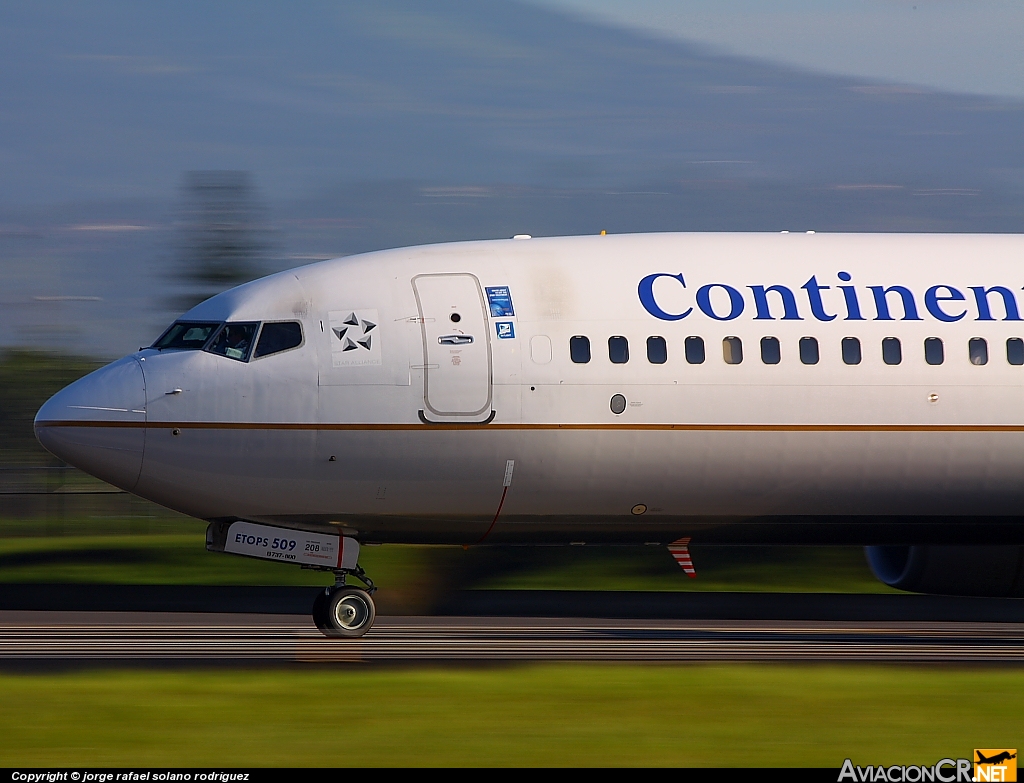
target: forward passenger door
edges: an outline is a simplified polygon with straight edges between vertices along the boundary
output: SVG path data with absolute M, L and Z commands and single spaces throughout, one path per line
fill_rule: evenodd
M 484 297 L 478 278 L 468 273 L 418 275 L 411 280 L 417 302 L 423 345 L 424 367 L 424 410 L 421 414 L 426 420 L 485 421 L 491 417 L 492 389 L 491 353 Z

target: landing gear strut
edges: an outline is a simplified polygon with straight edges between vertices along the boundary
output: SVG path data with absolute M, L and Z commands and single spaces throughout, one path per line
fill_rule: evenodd
M 372 581 L 357 564 L 355 568 L 335 570 L 335 585 L 324 589 L 316 598 L 312 610 L 312 617 L 317 627 L 325 636 L 341 638 L 357 638 L 363 636 L 371 627 L 375 618 L 375 607 L 371 596 L 377 589 Z M 346 585 L 347 576 L 354 576 L 366 585 L 366 589 Z

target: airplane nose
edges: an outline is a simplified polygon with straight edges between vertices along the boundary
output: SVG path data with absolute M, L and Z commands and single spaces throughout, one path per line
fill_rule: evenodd
M 35 434 L 41 445 L 57 457 L 92 475 L 127 491 L 135 489 L 141 470 L 145 443 L 146 401 L 145 379 L 137 358 L 129 356 L 104 367 L 76 381 L 50 398 L 39 410 L 34 421 Z

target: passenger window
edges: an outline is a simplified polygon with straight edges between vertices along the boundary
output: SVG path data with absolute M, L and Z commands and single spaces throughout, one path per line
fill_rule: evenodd
M 971 364 L 977 366 L 986 365 L 988 361 L 988 354 L 987 341 L 983 338 L 971 338 L 969 341 L 969 359 Z
M 741 339 L 735 336 L 729 336 L 723 339 L 723 355 L 725 363 L 734 365 L 741 363 L 743 359 L 742 344 Z
M 611 336 L 608 341 L 609 358 L 612 363 L 621 364 L 627 363 L 629 358 L 628 347 L 628 342 L 626 338 L 622 336 Z
M 859 339 L 855 337 L 847 337 L 842 339 L 842 357 L 845 364 L 850 365 L 860 365 L 862 358 L 861 345 Z
M 665 338 L 658 336 L 652 336 L 647 338 L 647 356 L 650 363 L 657 364 L 663 364 L 667 362 L 667 346 Z
M 806 365 L 816 365 L 819 361 L 819 350 L 818 341 L 813 337 L 802 337 L 799 342 L 799 352 L 801 362 Z
M 926 338 L 924 342 L 925 355 L 926 363 L 930 365 L 941 365 L 944 360 L 944 348 L 941 338 L 932 338 Z
M 246 360 L 253 341 L 258 323 L 228 323 L 218 332 L 211 343 L 205 350 L 211 353 L 242 361 Z
M 301 325 L 297 322 L 277 322 L 273 323 L 265 323 L 260 334 L 253 358 L 259 358 L 291 349 L 300 345 L 302 341 Z
M 591 359 L 591 348 L 589 338 L 585 336 L 577 336 L 570 337 L 570 358 L 573 363 L 588 363 Z
M 175 322 L 151 347 L 162 350 L 166 349 L 185 350 L 201 350 L 215 330 L 220 326 L 219 322 L 205 322 L 201 323 L 193 322 Z
M 702 364 L 705 360 L 705 345 L 702 337 L 696 336 L 690 336 L 685 339 L 684 346 L 685 357 L 687 362 L 691 364 Z
M 1006 351 L 1008 363 L 1012 365 L 1024 365 L 1024 341 L 1020 338 L 1008 338 L 1006 342 Z
M 763 363 L 773 365 L 779 363 L 781 358 L 781 352 L 779 340 L 774 337 L 763 337 L 760 342 L 761 352 L 761 356 Z
M 902 359 L 902 353 L 900 339 L 892 337 L 887 337 L 882 340 L 882 352 L 883 362 L 888 365 L 897 365 L 901 363 Z

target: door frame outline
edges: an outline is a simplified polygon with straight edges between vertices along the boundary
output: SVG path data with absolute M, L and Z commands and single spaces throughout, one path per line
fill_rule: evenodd
M 477 417 L 491 410 L 491 416 L 485 421 L 477 423 L 488 423 L 494 418 L 493 403 L 493 364 L 489 325 L 489 318 L 482 286 L 477 276 L 470 272 L 450 272 L 421 274 L 412 277 L 411 282 L 417 306 L 421 329 L 421 339 L 423 354 L 423 370 L 424 374 L 423 399 L 425 408 L 437 416 L 460 418 Z M 430 368 L 426 330 L 427 314 L 424 313 L 416 281 L 422 278 L 454 277 L 465 276 L 472 279 L 477 291 L 480 310 L 483 317 L 484 337 L 486 346 L 487 364 L 487 397 L 484 406 L 473 412 L 446 412 L 437 410 L 430 404 L 428 395 L 429 389 Z

